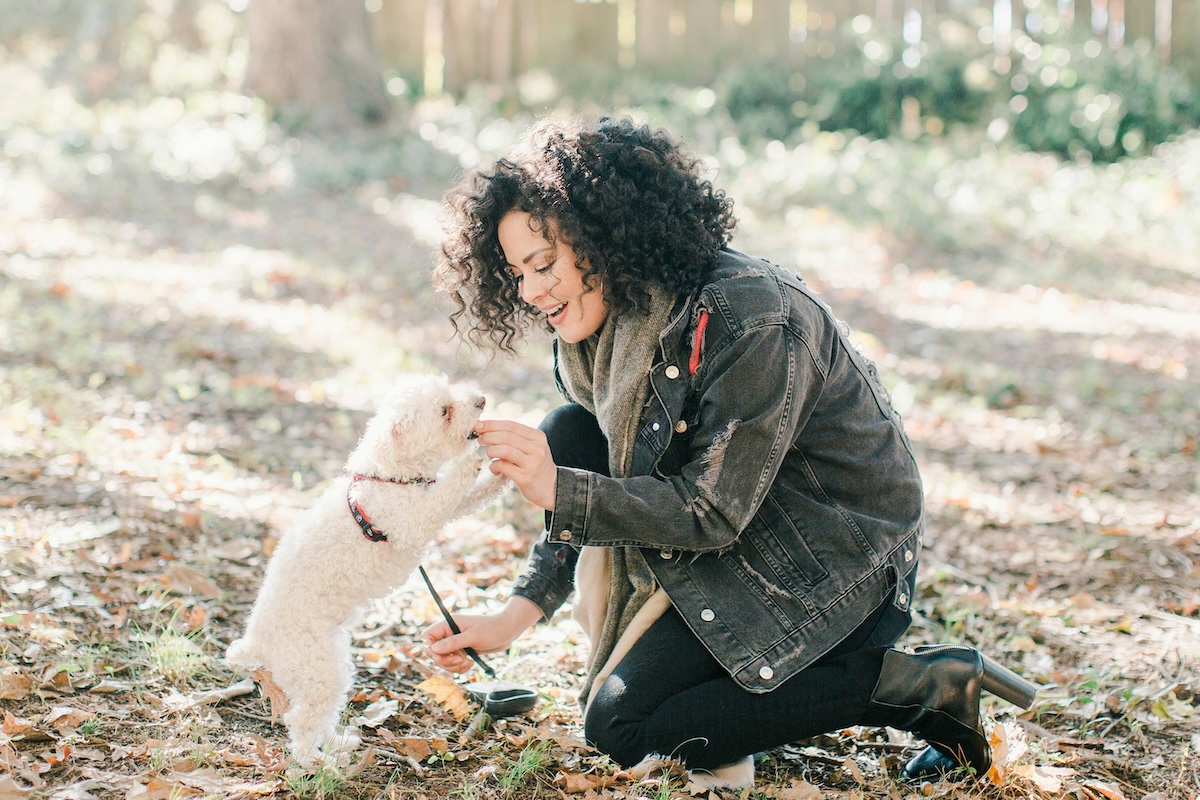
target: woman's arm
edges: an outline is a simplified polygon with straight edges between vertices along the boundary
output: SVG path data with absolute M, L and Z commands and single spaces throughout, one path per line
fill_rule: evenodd
M 823 375 L 802 341 L 783 324 L 762 324 L 716 342 L 708 350 L 697 388 L 699 403 L 695 420 L 689 420 L 691 439 L 687 461 L 676 475 L 616 479 L 581 470 L 558 467 L 553 516 L 548 536 L 549 542 L 604 546 L 630 545 L 696 552 L 720 550 L 731 545 L 753 518 L 778 472 L 782 461 L 814 407 L 823 383 Z M 659 373 L 652 380 L 668 380 Z

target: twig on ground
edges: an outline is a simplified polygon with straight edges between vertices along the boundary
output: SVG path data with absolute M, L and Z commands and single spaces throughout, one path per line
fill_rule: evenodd
M 273 724 L 273 720 L 271 718 L 253 713 L 233 706 L 225 706 L 224 709 L 241 716 L 271 724 Z

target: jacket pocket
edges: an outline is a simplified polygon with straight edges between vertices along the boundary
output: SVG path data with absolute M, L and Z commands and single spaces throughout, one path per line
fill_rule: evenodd
M 800 597 L 805 595 L 828 577 L 828 572 L 812 552 L 798 527 L 773 496 L 768 493 L 760 507 L 759 511 L 747 532 L 746 542 L 754 552 L 745 554 L 759 563 L 782 586 L 795 596 Z
M 768 494 L 749 526 L 743 532 L 730 554 L 732 565 L 763 602 L 786 624 L 794 627 L 811 615 L 820 604 L 812 602 L 812 590 L 830 575 L 815 557 L 796 525 L 775 499 Z

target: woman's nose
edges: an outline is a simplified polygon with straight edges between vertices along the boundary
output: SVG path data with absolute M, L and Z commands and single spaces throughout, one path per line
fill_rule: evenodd
M 523 301 L 530 305 L 537 305 L 536 301 L 543 293 L 544 288 L 541 281 L 538 280 L 536 273 L 524 277 L 521 281 L 520 294 Z

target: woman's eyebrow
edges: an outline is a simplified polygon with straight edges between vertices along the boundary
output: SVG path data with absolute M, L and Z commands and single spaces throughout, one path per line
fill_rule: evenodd
M 536 249 L 525 256 L 522 260 L 522 264 L 528 264 L 531 259 L 540 253 L 554 250 L 549 246 Z

